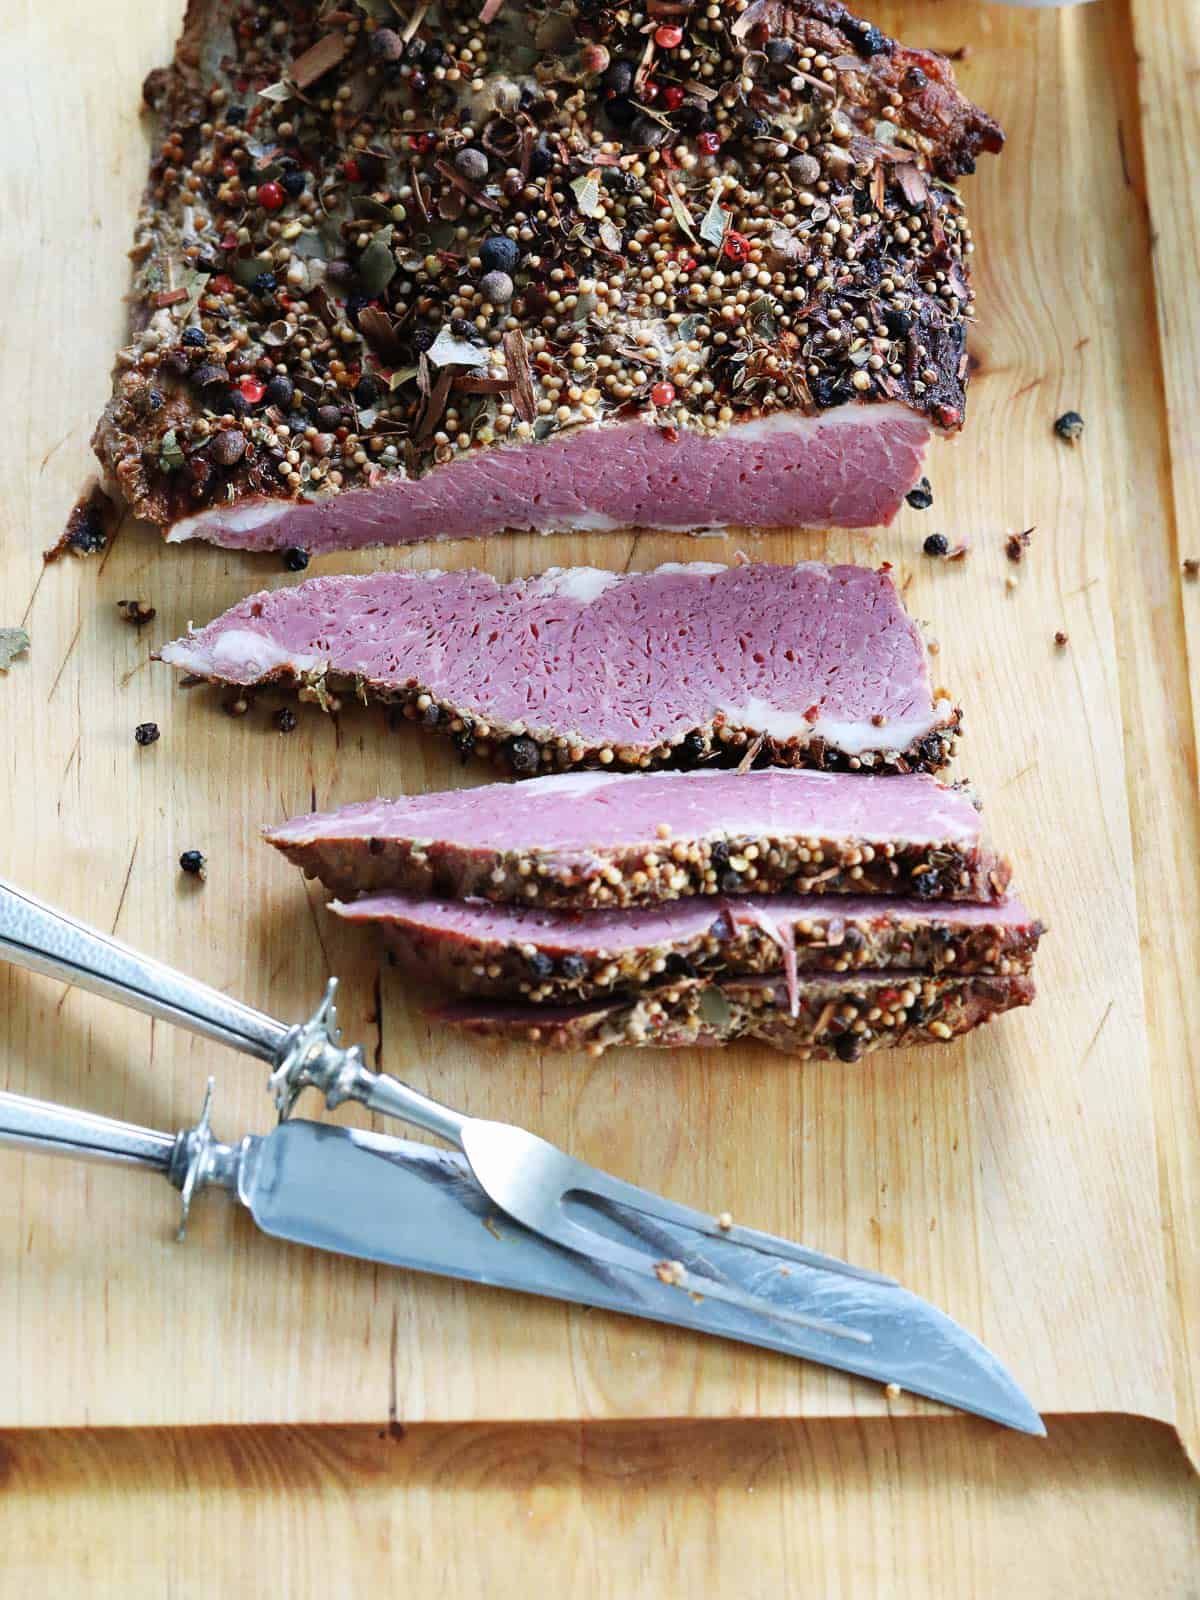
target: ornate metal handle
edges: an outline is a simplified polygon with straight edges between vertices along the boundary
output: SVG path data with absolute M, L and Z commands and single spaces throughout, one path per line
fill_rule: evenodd
M 281 1060 L 298 1031 L 193 979 L 49 907 L 31 895 L 0 879 L 0 957 L 30 970 L 68 982 L 213 1039 L 273 1064 Z
M 161 1173 L 181 1192 L 181 1214 L 178 1237 L 184 1236 L 192 1199 L 202 1189 L 213 1185 L 236 1193 L 243 1148 L 220 1144 L 211 1133 L 210 1120 L 213 1080 L 209 1079 L 198 1124 L 174 1135 L 49 1102 L 0 1091 L 0 1146 L 105 1163 L 131 1164 Z

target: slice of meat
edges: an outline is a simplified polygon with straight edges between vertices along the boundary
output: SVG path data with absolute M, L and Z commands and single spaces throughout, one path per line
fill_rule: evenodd
M 131 334 L 93 444 L 129 507 L 179 538 L 250 548 L 332 549 L 524 530 L 872 525 L 888 521 L 917 477 L 930 432 L 956 432 L 964 417 L 973 243 L 956 180 L 1004 143 L 1000 127 L 961 95 L 945 57 L 901 46 L 833 0 L 755 0 L 751 7 L 668 4 L 671 44 L 645 12 L 567 0 L 561 5 L 438 0 L 401 21 L 386 8 L 290 0 L 260 29 L 237 0 L 191 0 L 173 64 L 145 82 L 160 124 L 136 234 Z
M 916 978 L 906 973 L 874 972 L 851 975 L 806 975 L 800 982 L 798 1007 L 793 1015 L 785 984 L 776 979 L 751 977 L 724 981 L 686 980 L 635 997 L 559 1008 L 460 1001 L 430 1014 L 475 1035 L 554 1049 L 585 1049 L 594 1056 L 616 1046 L 663 1047 L 712 1046 L 753 1039 L 801 1059 L 855 1061 L 874 1050 L 949 1041 L 964 1034 L 1002 1012 L 1032 1003 L 1036 989 L 1029 975 Z
M 257 550 L 299 547 L 312 552 L 493 535 L 508 531 L 589 532 L 635 529 L 688 532 L 809 527 L 865 528 L 889 523 L 921 473 L 930 426 L 898 403 L 849 403 L 817 417 L 792 413 L 733 424 L 715 435 L 687 429 L 670 436 L 648 419 L 597 423 L 541 443 L 493 445 L 412 478 L 394 477 L 311 504 L 253 495 L 176 520 L 167 535 L 170 542 L 199 538 L 221 546 Z
M 644 774 L 575 773 L 471 789 L 350 805 L 334 813 L 305 816 L 265 829 L 265 837 L 300 867 L 342 896 L 385 890 L 576 908 L 647 903 L 699 894 L 774 892 L 911 895 L 921 899 L 990 900 L 1001 898 L 1010 876 L 1009 865 L 982 844 L 980 819 L 968 795 L 924 775 L 874 776 L 767 768 L 744 773 L 709 770 Z
M 242 686 L 295 681 L 400 702 L 418 722 L 451 734 L 461 747 L 504 759 L 520 775 L 546 767 L 610 764 L 633 768 L 738 759 L 760 737 L 762 764 L 934 771 L 949 760 L 960 715 L 948 699 L 932 696 L 925 650 L 887 572 L 852 566 L 693 563 L 622 576 L 589 568 L 556 570 L 505 585 L 478 571 L 321 578 L 244 600 L 208 626 L 163 647 L 160 659 L 193 675 Z
M 379 930 L 405 972 L 473 997 L 509 998 L 554 1005 L 667 986 L 682 977 L 725 978 L 783 972 L 795 991 L 795 974 L 888 969 L 904 973 L 1007 976 L 1028 971 L 1044 927 L 1015 899 L 982 905 L 871 898 L 783 895 L 719 899 L 693 898 L 656 906 L 568 913 L 481 901 L 446 901 L 394 895 L 370 896 L 331 907 L 342 919 Z

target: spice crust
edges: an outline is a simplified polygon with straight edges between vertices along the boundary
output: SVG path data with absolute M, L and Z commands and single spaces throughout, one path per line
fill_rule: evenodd
M 854 1062 L 879 1049 L 949 1042 L 1009 1009 L 1031 1004 L 1036 991 L 1029 975 L 912 979 L 889 972 L 837 979 L 810 979 L 800 987 L 797 1014 L 792 1016 L 783 983 L 751 979 L 716 984 L 700 980 L 675 983 L 661 991 L 596 1007 L 585 1005 L 540 1013 L 535 1007 L 494 1007 L 466 1002 L 430 1014 L 475 1035 L 559 1050 L 584 1048 L 594 1056 L 613 1048 L 711 1046 L 752 1038 L 801 1060 Z
M 897 401 L 948 430 L 963 422 L 971 234 L 954 181 L 1004 141 L 997 124 L 962 98 L 945 57 L 903 47 L 832 0 L 649 0 L 645 8 L 533 3 L 418 5 L 407 24 L 378 0 L 337 8 L 191 0 L 173 65 L 149 75 L 144 91 L 161 124 L 135 240 L 132 333 L 94 442 L 103 465 L 135 513 L 163 525 L 249 497 L 308 502 L 427 472 L 490 445 L 539 439 L 610 419 L 637 417 L 660 429 L 717 432 L 734 423 L 790 409 L 813 415 L 843 405 Z

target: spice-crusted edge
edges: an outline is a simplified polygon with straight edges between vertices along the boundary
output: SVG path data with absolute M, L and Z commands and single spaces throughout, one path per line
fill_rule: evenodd
M 478 998 L 509 998 L 535 1005 L 559 1005 L 666 987 L 682 978 L 725 979 L 782 973 L 784 957 L 780 937 L 791 940 L 798 972 L 831 974 L 875 970 L 963 976 L 985 975 L 1006 977 L 1028 972 L 1045 926 L 1035 917 L 1021 924 L 975 924 L 956 930 L 931 913 L 925 922 L 893 917 L 885 905 L 874 916 L 847 918 L 833 938 L 830 917 L 808 922 L 779 919 L 779 938 L 761 924 L 739 921 L 736 904 L 714 905 L 711 927 L 687 937 L 610 952 L 598 941 L 594 951 L 562 946 L 544 930 L 529 938 L 483 939 L 394 917 L 363 918 L 354 914 L 354 905 L 333 903 L 330 909 L 355 925 L 379 934 L 397 965 L 408 975 L 441 984 L 458 994 Z
M 477 898 L 552 908 L 627 907 L 698 895 L 774 892 L 896 895 L 927 900 L 997 901 L 1012 878 L 1008 860 L 981 845 L 965 849 L 952 843 L 873 845 L 861 839 L 732 834 L 723 839 L 683 840 L 600 849 L 571 857 L 536 851 L 470 848 L 439 841 L 363 835 L 353 839 L 321 838 L 298 841 L 279 836 L 278 830 L 266 828 L 263 836 L 303 871 L 345 899 L 364 892 L 395 891 L 446 898 Z
M 922 87 L 906 96 L 907 118 L 923 142 L 930 172 L 949 181 L 974 170 L 976 156 L 983 150 L 999 152 L 1004 136 L 997 123 L 964 97 L 955 83 L 948 59 L 934 52 L 906 47 L 834 0 L 758 0 L 754 10 L 764 30 L 789 37 L 809 22 L 838 33 L 848 49 L 862 57 L 862 71 L 890 93 L 905 73 L 920 72 Z M 177 519 L 167 502 L 162 472 L 155 477 L 147 464 L 159 434 L 130 425 L 118 385 L 95 430 L 94 449 L 136 515 L 167 525 Z M 148 74 L 143 97 L 160 115 L 161 128 L 195 124 L 205 79 L 202 70 L 206 42 L 221 8 L 212 0 L 190 0 L 172 64 Z M 922 407 L 911 394 L 903 402 L 918 413 L 930 412 L 940 427 L 958 427 L 962 420 L 961 406 Z M 149 304 L 135 302 L 130 328 L 135 339 L 152 315 Z M 286 504 L 294 500 L 271 481 L 269 497 Z M 966 367 L 960 361 L 952 378 L 961 387 Z M 425 11 L 419 9 L 414 27 L 419 27 Z M 180 421 L 187 420 L 186 407 L 178 408 Z M 231 498 L 246 498 L 245 486 Z M 687 7 L 667 8 L 681 14 Z M 329 13 L 331 22 L 341 14 Z
M 875 1050 L 949 1042 L 1008 1010 L 1032 1004 L 1036 991 L 1029 975 L 926 978 L 905 986 L 902 975 L 879 974 L 868 978 L 848 978 L 831 993 L 824 986 L 819 1012 L 810 1010 L 801 984 L 799 1015 L 790 1015 L 783 984 L 689 982 L 626 1001 L 541 1016 L 536 1008 L 492 1008 L 467 1001 L 428 1014 L 473 1035 L 557 1050 L 583 1049 L 595 1057 L 612 1048 L 716 1046 L 754 1039 L 802 1060 L 855 1062 Z
M 776 739 L 763 731 L 717 717 L 688 729 L 673 741 L 658 741 L 652 746 L 600 744 L 549 729 L 483 718 L 419 683 L 401 686 L 330 670 L 303 673 L 282 664 L 245 686 L 213 674 L 199 674 L 185 667 L 188 683 L 204 682 L 236 691 L 242 700 L 257 690 L 296 690 L 300 700 L 316 704 L 329 713 L 340 709 L 339 694 L 351 694 L 365 705 L 373 701 L 392 708 L 404 719 L 448 737 L 462 756 L 475 755 L 518 777 L 533 777 L 555 771 L 597 769 L 636 771 L 736 766 L 754 744 L 754 765 L 889 774 L 942 771 L 951 763 L 963 730 L 963 708 L 956 706 L 933 720 L 928 730 L 902 750 L 885 746 L 851 755 L 821 737 Z

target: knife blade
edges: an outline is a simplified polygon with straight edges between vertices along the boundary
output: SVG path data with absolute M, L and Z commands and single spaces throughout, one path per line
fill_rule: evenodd
M 896 1283 L 848 1272 L 833 1258 L 826 1267 L 711 1236 L 613 1204 L 595 1222 L 609 1237 L 654 1259 L 668 1259 L 753 1298 L 768 1314 L 688 1292 L 667 1282 L 564 1249 L 495 1210 L 461 1154 L 344 1126 L 289 1119 L 264 1136 L 252 1135 L 231 1146 L 215 1141 L 208 1126 L 208 1102 L 197 1126 L 173 1136 L 0 1092 L 0 1144 L 141 1165 L 165 1175 L 183 1192 L 185 1209 L 199 1189 L 218 1186 L 234 1195 L 263 1232 L 280 1240 L 406 1269 L 614 1311 L 784 1353 L 906 1390 L 1038 1436 L 1045 1430 L 1035 1409 L 999 1361 L 957 1323 Z M 821 1327 L 853 1331 L 850 1339 Z

